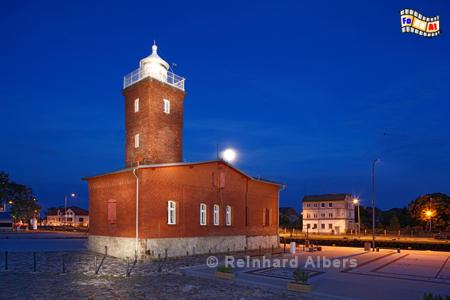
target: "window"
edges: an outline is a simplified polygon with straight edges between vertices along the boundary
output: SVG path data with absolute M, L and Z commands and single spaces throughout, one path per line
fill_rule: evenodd
M 171 200 L 169 201 L 168 202 L 168 221 L 167 221 L 169 225 L 173 225 L 176 224 L 176 202 L 175 202 Z
M 263 225 L 265 226 L 269 226 L 270 224 L 270 210 L 267 208 L 266 207 L 263 211 Z
M 321 217 L 325 217 L 325 213 L 321 213 Z
M 329 229 L 332 229 L 333 228 L 333 224 L 329 224 Z
M 202 203 L 200 205 L 200 225 L 205 226 L 207 221 L 206 216 L 206 204 Z
M 321 224 L 321 229 L 325 229 L 325 224 Z
M 317 218 L 317 214 L 314 214 L 314 218 Z
M 137 134 L 135 136 L 135 148 L 138 148 L 140 145 L 140 136 L 141 135 Z
M 231 206 L 227 205 L 226 208 L 226 226 L 231 226 Z
M 310 229 L 311 228 L 311 224 L 307 224 L 307 229 Z
M 306 207 L 310 207 L 310 203 L 308 203 L 307 202 Z
M 332 203 L 330 201 L 329 206 L 330 207 L 332 207 Z
M 137 112 L 139 112 L 139 98 L 138 98 L 134 100 L 134 110 L 135 114 Z
M 216 226 L 220 225 L 219 224 L 219 205 L 215 204 L 213 207 L 213 224 Z
M 334 214 L 330 213 L 328 214 L 331 219 L 333 216 L 333 215 Z
M 249 209 L 246 205 L 245 210 L 245 225 L 248 226 L 249 224 Z
M 170 101 L 166 99 L 164 99 L 163 102 L 164 106 L 163 104 L 163 109 L 164 113 L 169 114 L 170 114 Z
M 318 204 L 316 203 L 314 203 L 314 207 L 318 207 Z
M 325 207 L 325 203 L 321 203 L 321 207 Z
M 310 214 L 307 214 L 306 218 L 309 219 L 310 218 Z
M 84 220 L 85 219 L 80 217 L 79 220 L 79 222 L 83 222 Z
M 313 228 L 311 229 L 317 229 L 317 224 L 315 224 L 317 223 L 313 224 Z
M 109 200 L 107 204 L 108 218 L 108 222 L 109 224 L 113 224 L 116 223 L 116 201 L 114 200 Z

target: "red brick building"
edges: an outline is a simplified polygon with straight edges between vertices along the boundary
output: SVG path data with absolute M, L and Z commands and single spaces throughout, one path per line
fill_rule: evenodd
M 278 245 L 278 211 L 280 184 L 254 178 L 222 160 L 187 163 L 182 161 L 182 140 L 184 97 L 184 79 L 168 71 L 169 65 L 158 56 L 156 44 L 152 54 L 140 61 L 140 68 L 124 77 L 126 144 L 125 169 L 110 173 L 87 178 L 90 198 L 90 226 L 89 249 L 102 253 L 106 246 L 110 255 L 121 257 L 137 257 L 164 255 L 173 256 L 217 252 L 269 247 Z

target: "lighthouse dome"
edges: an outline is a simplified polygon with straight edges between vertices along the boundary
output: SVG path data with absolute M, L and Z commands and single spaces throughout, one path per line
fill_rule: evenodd
M 152 54 L 147 57 L 143 58 L 140 62 L 141 76 L 143 77 L 150 76 L 159 80 L 163 81 L 167 81 L 167 73 L 169 68 L 169 64 L 160 57 L 157 52 L 157 46 L 155 43 L 152 47 Z

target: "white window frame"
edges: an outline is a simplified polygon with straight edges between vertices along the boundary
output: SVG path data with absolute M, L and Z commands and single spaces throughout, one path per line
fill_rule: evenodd
M 135 148 L 139 148 L 140 144 L 140 134 L 135 134 L 134 140 Z
M 166 99 L 163 99 L 163 112 L 167 114 L 170 114 L 170 101 Z
M 220 224 L 220 208 L 218 204 L 214 204 L 213 209 L 213 223 L 215 226 L 219 226 Z
M 226 208 L 226 226 L 231 226 L 232 222 L 232 218 L 231 220 L 232 214 L 232 210 L 231 206 L 227 205 Z
M 201 203 L 200 206 L 200 225 L 202 226 L 206 226 L 207 224 L 207 207 L 205 203 Z
M 135 113 L 139 112 L 139 98 L 136 98 L 134 101 L 134 111 Z
M 167 212 L 168 212 L 167 219 L 167 223 L 170 225 L 175 225 L 176 223 L 176 202 L 172 200 L 170 200 L 168 201 Z

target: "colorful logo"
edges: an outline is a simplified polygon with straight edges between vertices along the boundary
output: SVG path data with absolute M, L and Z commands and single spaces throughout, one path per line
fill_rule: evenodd
M 427 37 L 432 37 L 436 36 L 440 34 L 440 25 L 439 16 L 433 17 L 432 18 L 423 16 L 423 15 L 411 9 L 405 9 L 400 12 L 401 28 L 403 32 L 415 33 L 416 34 Z

